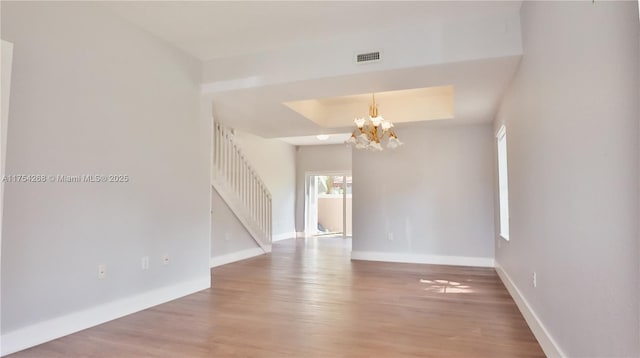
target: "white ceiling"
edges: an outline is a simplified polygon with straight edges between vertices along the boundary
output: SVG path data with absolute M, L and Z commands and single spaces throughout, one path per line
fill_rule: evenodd
M 412 88 L 451 85 L 455 88 L 454 118 L 443 120 L 453 125 L 485 123 L 492 121 L 500 98 L 516 69 L 521 56 L 511 56 L 494 59 L 426 66 L 415 68 L 376 72 L 310 80 L 250 88 L 219 93 L 213 98 L 214 118 L 222 118 L 226 124 L 240 130 L 259 134 L 264 137 L 270 138 L 351 132 L 351 126 L 327 128 L 319 125 L 287 107 L 283 103 L 297 100 L 351 95 L 365 93 L 370 91 L 381 92 Z M 382 115 L 393 122 L 394 118 L 384 115 L 384 101 L 378 101 Z M 398 123 L 397 131 L 400 136 L 404 123 Z M 349 121 L 353 120 L 351 113 L 345 113 Z M 362 115 L 366 115 L 368 108 L 366 103 Z M 428 122 L 442 122 L 435 120 Z
M 520 7 L 520 1 L 356 1 L 350 2 L 328 1 L 291 1 L 287 2 L 265 1 L 143 1 L 137 2 L 115 1 L 104 4 L 120 16 L 202 60 L 264 52 L 308 41 L 329 40 L 346 34 L 367 33 L 386 28 L 444 20 L 480 17 L 486 14 Z
M 501 97 L 514 72 L 522 53 L 519 28 L 519 1 L 409 1 L 339 2 L 335 1 L 257 2 L 230 1 L 226 2 L 210 1 L 136 2 L 106 2 L 100 4 L 119 16 L 203 61 L 203 94 L 212 100 L 213 117 L 234 128 L 268 138 L 293 137 L 284 140 L 295 145 L 341 143 L 344 139 L 339 135 L 321 143 L 314 135 L 350 132 L 353 113 L 333 113 L 332 117 L 346 117 L 345 126 L 322 127 L 288 107 L 283 103 L 304 100 L 319 100 L 336 97 L 439 86 L 454 86 L 454 114 L 452 119 L 430 121 L 430 125 L 487 123 L 492 120 Z M 350 56 L 368 46 L 385 51 L 383 61 L 377 64 L 356 65 L 350 62 Z M 381 114 L 393 122 L 393 113 L 384 111 L 394 105 L 379 98 Z M 357 112 L 359 97 L 353 97 L 353 103 L 346 105 Z M 406 124 L 398 123 L 395 128 L 400 136 Z M 367 114 L 367 106 L 363 105 L 361 117 Z
M 306 136 L 286 137 L 278 138 L 274 138 L 295 146 L 320 145 L 340 144 L 344 144 L 347 139 L 351 136 L 351 132 L 347 133 L 329 134 L 327 139 L 320 140 L 316 135 Z

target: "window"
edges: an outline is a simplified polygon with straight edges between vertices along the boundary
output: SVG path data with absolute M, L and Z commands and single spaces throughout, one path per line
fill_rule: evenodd
M 496 135 L 497 141 L 498 165 L 499 204 L 500 224 L 500 234 L 505 240 L 509 240 L 509 216 L 508 193 L 508 181 L 507 158 L 507 147 L 506 130 L 505 126 L 501 126 Z

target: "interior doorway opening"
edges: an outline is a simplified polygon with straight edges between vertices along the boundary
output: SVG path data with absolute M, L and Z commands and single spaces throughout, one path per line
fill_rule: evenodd
M 352 234 L 352 177 L 350 173 L 342 172 L 333 172 L 329 173 L 307 173 L 306 177 L 305 224 L 305 232 L 307 236 L 323 237 L 332 236 L 330 237 L 341 236 L 345 238 L 350 238 Z

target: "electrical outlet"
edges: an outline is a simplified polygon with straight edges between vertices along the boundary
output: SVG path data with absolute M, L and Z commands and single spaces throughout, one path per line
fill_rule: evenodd
M 537 287 L 537 276 L 536 272 L 533 272 L 532 279 L 532 283 L 534 288 Z
M 393 233 L 391 232 L 389 232 L 388 235 L 388 239 L 389 241 L 393 241 L 394 239 Z
M 163 255 L 162 259 L 163 265 L 168 265 L 170 261 L 169 256 L 170 255 L 167 254 Z
M 148 270 L 149 268 L 149 256 L 143 256 L 141 259 L 141 266 L 142 270 Z
M 106 277 L 106 265 L 102 264 L 101 263 L 98 267 L 98 279 L 105 279 Z

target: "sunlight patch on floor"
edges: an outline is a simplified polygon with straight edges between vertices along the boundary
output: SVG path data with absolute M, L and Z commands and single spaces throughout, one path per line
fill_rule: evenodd
M 447 280 L 434 280 L 420 279 L 419 282 L 428 286 L 423 289 L 426 291 L 438 293 L 470 293 L 474 292 L 469 285 L 466 285 L 459 282 Z

